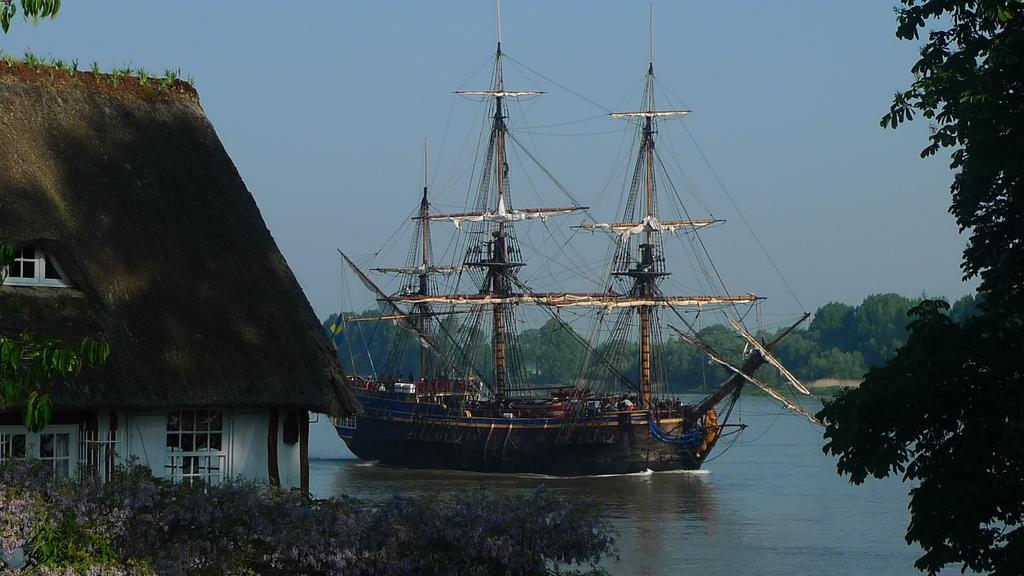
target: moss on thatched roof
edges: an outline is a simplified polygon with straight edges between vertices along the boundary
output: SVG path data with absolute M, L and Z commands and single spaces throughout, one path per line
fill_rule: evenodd
M 5 54 L 0 59 L 0 75 L 26 83 L 43 84 L 50 87 L 77 85 L 97 93 L 112 95 L 125 95 L 132 94 L 148 99 L 184 97 L 198 101 L 198 94 L 190 81 L 181 80 L 176 72 L 168 71 L 164 77 L 153 76 L 141 69 L 119 68 L 106 73 L 95 71 L 82 71 L 77 69 L 77 65 L 67 65 L 60 61 L 46 61 L 33 57 L 33 61 L 16 60 Z
M 43 74 L 16 73 L 0 63 L 0 69 L 0 153 L 0 240 L 40 245 L 55 256 L 75 288 L 0 287 L 0 330 L 9 333 L 29 328 L 74 342 L 86 335 L 102 337 L 114 350 L 105 366 L 81 374 L 74 381 L 55 385 L 53 397 L 58 407 L 160 407 L 169 405 L 274 406 L 315 409 L 341 414 L 354 410 L 353 400 L 321 326 L 267 228 L 256 205 L 191 90 L 150 90 L 125 82 L 115 86 L 81 73 L 51 80 Z

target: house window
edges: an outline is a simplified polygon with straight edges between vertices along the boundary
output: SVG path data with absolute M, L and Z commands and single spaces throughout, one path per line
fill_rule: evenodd
M 118 455 L 121 449 L 121 435 L 118 430 L 98 430 L 84 425 L 79 432 L 80 438 L 78 448 L 78 470 L 99 479 L 104 480 L 111 478 L 114 473 L 119 461 Z
M 23 433 L 0 433 L 0 465 L 12 459 L 23 458 L 27 457 L 27 435 Z
M 57 478 L 65 478 L 69 476 L 71 459 L 70 446 L 70 434 L 66 433 L 41 433 L 39 436 L 39 458 L 46 467 L 53 470 Z
M 180 410 L 168 413 L 166 441 L 167 456 L 165 466 L 168 477 L 188 481 L 201 480 L 214 484 L 222 481 L 226 455 L 223 449 L 223 413 L 212 410 Z
M 47 427 L 45 431 L 39 433 L 29 432 L 25 428 L 12 426 L 0 427 L 0 464 L 13 459 L 26 458 L 37 459 L 54 472 L 56 478 L 66 478 L 76 471 L 76 463 L 72 458 L 71 447 L 77 440 L 77 427 L 73 426 L 56 425 Z
M 52 256 L 43 249 L 30 245 L 20 247 L 16 250 L 14 259 L 5 274 L 4 284 L 20 286 L 37 286 L 66 287 L 70 285 L 60 267 Z

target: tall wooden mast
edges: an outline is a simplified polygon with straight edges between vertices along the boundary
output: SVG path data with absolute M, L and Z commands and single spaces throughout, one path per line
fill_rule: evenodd
M 431 355 L 437 355 L 437 350 L 432 350 L 426 339 L 431 339 L 431 318 L 438 315 L 431 308 L 431 300 L 434 296 L 431 279 L 434 275 L 456 274 L 461 268 L 456 266 L 434 266 L 432 254 L 430 224 L 433 215 L 430 211 L 428 177 L 427 148 L 424 140 L 423 161 L 423 184 L 419 210 L 412 219 L 418 227 L 412 239 L 413 245 L 409 253 L 409 258 L 404 267 L 376 267 L 372 269 L 378 273 L 398 274 L 406 277 L 398 294 L 404 297 L 415 298 L 409 315 L 395 308 L 386 316 L 379 319 L 407 319 L 411 325 L 406 328 L 419 335 L 419 376 L 427 380 L 431 372 L 430 359 Z M 395 302 L 393 296 L 387 296 L 391 305 Z
M 421 228 L 421 271 L 419 275 L 419 287 L 418 294 L 426 296 L 430 294 L 429 285 L 430 269 L 431 265 L 430 258 L 430 229 L 428 191 L 427 156 L 427 144 L 424 140 L 424 178 L 420 208 Z M 428 325 L 429 304 L 422 303 L 415 306 L 419 315 L 418 323 L 421 333 L 427 333 Z M 421 343 L 419 353 L 420 378 L 426 380 L 428 376 L 428 348 Z
M 653 97 L 654 79 L 652 54 L 647 73 L 646 96 L 642 112 L 635 114 L 643 118 L 640 154 L 644 168 L 643 183 L 645 222 L 657 222 L 654 158 L 655 111 Z M 620 274 L 633 278 L 634 282 L 631 293 L 643 300 L 651 300 L 658 294 L 657 283 L 660 277 L 669 275 L 657 264 L 664 256 L 659 253 L 661 244 L 655 241 L 656 230 L 651 227 L 645 227 L 643 234 L 643 241 L 638 247 L 639 252 L 635 266 Z M 639 408 L 643 409 L 650 408 L 652 401 L 652 344 L 653 338 L 652 319 L 655 307 L 641 304 L 638 308 L 639 324 L 639 351 L 640 383 Z
M 500 28 L 496 54 L 495 89 L 495 110 L 493 118 L 493 127 L 496 158 L 495 166 L 498 206 L 504 206 L 505 186 L 507 174 L 507 164 L 505 154 L 505 119 L 503 109 L 503 78 Z M 499 295 L 509 295 L 509 279 L 510 268 L 505 222 L 499 222 L 497 231 L 493 235 L 493 251 L 487 279 L 483 291 Z M 494 379 L 496 397 L 500 399 L 507 395 L 508 389 L 505 342 L 505 304 L 496 302 L 493 307 L 493 329 Z
M 638 161 L 638 171 L 642 165 L 642 186 L 644 205 L 644 216 L 641 222 L 634 223 L 643 235 L 643 241 L 637 246 L 638 254 L 632 259 L 635 263 L 632 267 L 613 273 L 619 276 L 625 276 L 633 279 L 630 295 L 648 303 L 660 296 L 657 284 L 662 277 L 670 275 L 664 269 L 661 239 L 655 235 L 669 228 L 658 221 L 657 212 L 655 173 L 655 148 L 656 118 L 686 115 L 688 110 L 656 110 L 654 100 L 653 42 L 653 5 L 649 23 L 649 64 L 647 72 L 645 97 L 640 112 L 611 113 L 614 118 L 642 119 L 641 144 Z M 652 354 L 655 306 L 641 303 L 638 307 L 640 344 L 639 349 L 640 383 L 639 408 L 648 409 L 652 403 L 653 373 Z M 711 221 L 680 221 L 680 225 L 698 228 Z M 634 182 L 640 181 L 641 174 L 635 174 Z M 626 213 L 626 219 L 634 215 Z
M 650 306 L 641 306 L 639 310 L 640 324 L 640 408 L 648 408 L 651 403 L 652 376 L 651 355 L 651 318 L 653 310 Z M 645 194 L 646 198 L 646 218 L 655 218 L 654 157 L 653 119 L 649 115 L 645 120 L 643 136 L 646 161 Z M 654 296 L 656 279 L 654 257 L 655 245 L 652 230 L 646 230 L 645 235 L 645 242 L 641 247 L 640 267 L 645 271 L 644 275 L 636 277 L 641 298 L 650 298 Z M 653 110 L 653 62 L 651 62 L 648 71 L 648 111 Z

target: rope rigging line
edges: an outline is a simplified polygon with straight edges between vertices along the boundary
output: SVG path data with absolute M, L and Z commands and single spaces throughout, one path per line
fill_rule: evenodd
M 722 289 L 726 293 L 730 292 L 727 287 L 710 254 L 705 245 L 698 229 L 692 230 L 692 237 L 696 238 L 706 259 L 719 283 Z M 686 219 L 692 219 L 689 212 L 679 196 L 674 183 L 669 175 L 662 158 L 661 154 L 656 151 L 654 155 L 674 196 L 683 212 Z
M 446 122 L 441 145 L 438 149 L 434 166 L 441 166 L 440 160 L 446 149 L 446 144 L 457 96 L 453 93 L 448 115 Z M 493 63 L 493 58 L 489 56 L 483 63 L 474 70 L 456 89 L 456 91 L 460 90 L 466 86 L 481 70 L 489 64 Z M 442 186 L 440 192 L 446 191 L 452 184 L 457 177 L 453 176 Z M 455 158 L 460 158 L 468 146 L 472 132 L 468 132 L 466 141 L 463 145 L 463 151 Z M 433 188 L 438 173 L 436 170 L 430 179 L 430 187 Z
M 547 306 L 541 306 L 542 309 L 563 328 L 567 330 L 579 343 L 586 347 L 585 349 L 589 349 L 589 343 L 583 338 L 564 321 L 559 314 L 557 314 Z M 618 377 L 631 388 L 637 390 L 636 385 L 634 384 L 611 364 L 606 362 L 603 362 L 608 370 Z M 526 294 L 533 294 L 533 291 L 523 282 L 516 277 L 512 280 L 516 286 Z
M 342 325 L 342 330 L 345 335 L 345 347 L 347 348 L 353 376 L 357 374 L 356 362 L 348 334 L 349 328 L 344 308 L 344 297 L 346 288 L 350 292 L 350 287 L 346 281 L 344 265 L 339 270 L 339 293 L 338 297 L 340 302 L 339 319 Z M 337 350 L 337 341 L 334 327 L 332 327 L 332 342 Z M 351 304 L 351 297 L 349 293 L 349 301 Z
M 608 193 L 614 180 L 619 172 L 623 172 L 623 189 L 628 178 L 627 172 L 629 164 L 628 159 L 632 157 L 634 148 L 636 144 L 636 139 L 630 136 L 631 132 L 628 122 L 626 126 L 621 132 L 622 136 L 619 142 L 619 146 L 610 165 L 610 171 L 602 187 L 595 198 L 594 205 L 600 205 Z
M 575 206 L 583 206 L 584 204 L 578 201 L 566 187 L 535 157 L 531 151 L 522 144 L 514 134 L 506 132 L 506 134 L 512 142 L 522 150 L 526 155 L 552 182 Z M 584 214 L 589 218 L 594 219 L 585 210 Z
M 678 318 L 678 319 L 684 323 L 694 337 L 698 341 L 709 350 L 717 353 L 714 347 L 709 344 L 700 333 L 699 331 L 695 330 L 691 322 L 686 319 L 679 311 L 675 305 L 668 304 L 667 308 L 671 310 Z M 663 296 L 660 289 L 656 285 L 655 289 L 659 294 Z
M 760 249 L 778 276 L 797 305 L 806 313 L 806 309 L 764 245 L 743 213 L 729 190 L 700 146 L 686 123 L 681 123 L 686 134 L 715 180 L 726 196 L 733 208 L 740 217 L 748 231 L 754 238 Z M 685 103 L 679 98 L 663 83 L 655 79 L 657 86 L 663 90 L 668 97 L 670 105 L 686 108 Z
M 452 98 L 444 128 L 442 138 L 434 159 L 434 166 L 440 166 L 447 141 L 451 123 L 455 106 L 455 99 Z M 430 176 L 429 185 L 432 190 L 434 187 L 438 172 L 435 170 Z
M 606 113 L 613 112 L 594 101 L 589 99 L 545 75 L 536 71 L 515 59 L 507 54 L 503 53 L 503 57 L 515 65 L 538 76 L 586 102 L 600 109 Z
M 537 132 L 532 130 L 519 128 L 519 129 L 514 130 L 519 133 L 524 133 L 533 136 L 558 137 L 586 137 L 621 133 L 622 129 L 595 132 L 577 133 L 561 133 Z
M 721 437 L 734 437 L 725 448 L 718 451 L 718 453 L 711 457 L 707 458 L 704 462 L 705 465 L 716 460 L 722 456 L 737 444 L 744 431 L 746 426 L 741 423 L 739 428 L 734 432 L 722 435 Z M 731 415 L 733 408 L 739 403 L 739 398 L 733 398 L 727 410 L 726 416 L 719 421 L 722 423 L 726 423 Z
M 672 137 L 672 131 L 665 131 L 662 139 L 663 147 L 667 145 L 669 152 L 668 156 L 671 158 L 691 195 L 701 208 L 712 218 L 714 218 L 713 211 L 704 199 L 698 192 L 697 188 L 687 174 L 679 160 L 680 154 L 676 152 L 676 147 Z
M 373 335 L 371 332 L 371 338 L 367 340 L 365 333 L 360 322 L 356 324 L 360 332 L 360 337 L 363 342 L 365 354 L 370 365 L 371 374 L 373 378 L 377 378 L 378 374 L 377 374 L 372 354 L 369 348 L 369 344 L 373 339 Z M 351 286 L 346 282 L 345 284 L 348 291 L 349 301 L 351 304 L 353 301 L 351 297 Z
M 771 422 L 763 432 L 752 440 L 739 441 L 737 437 L 736 443 L 741 445 L 755 443 L 759 441 L 771 431 L 777 423 L 781 416 L 787 413 L 794 415 L 796 415 L 785 409 L 780 407 L 779 411 L 774 414 L 774 417 Z
M 599 119 L 604 118 L 604 114 L 603 114 L 581 119 L 557 123 L 542 125 L 538 125 L 532 126 L 532 129 L 542 129 L 559 127 L 589 122 Z
M 689 128 L 684 124 L 684 128 L 692 143 L 711 172 L 716 181 L 724 192 L 735 210 L 767 259 L 795 302 L 800 308 L 802 312 L 806 313 L 806 309 L 785 277 L 743 213 L 722 180 L 714 169 L 710 162 L 697 142 Z
M 593 268 L 584 270 L 578 265 L 572 267 L 572 263 L 577 262 L 584 263 L 587 261 L 574 246 L 570 244 L 568 238 L 562 243 L 556 246 L 562 254 L 568 260 L 570 268 L 574 268 L 576 273 L 581 277 L 587 280 L 600 284 L 598 275 Z M 539 200 L 540 196 L 528 173 L 524 173 L 527 182 L 534 193 Z M 546 220 L 541 220 L 542 223 L 550 238 L 556 238 L 556 234 L 552 231 L 551 227 Z M 567 254 L 565 248 L 567 244 L 570 250 L 574 253 L 576 258 L 574 259 Z M 518 159 L 520 147 L 511 148 Z M 534 246 L 527 235 L 527 243 L 530 247 Z M 561 231 L 561 227 L 556 227 L 555 230 Z M 536 253 L 540 251 L 535 249 Z
M 404 220 L 392 232 L 387 238 L 382 246 L 376 251 L 371 254 L 375 258 L 381 254 L 379 253 L 386 251 L 392 244 L 400 232 L 404 230 L 405 226 L 404 222 L 408 221 L 416 214 L 418 209 L 411 210 Z

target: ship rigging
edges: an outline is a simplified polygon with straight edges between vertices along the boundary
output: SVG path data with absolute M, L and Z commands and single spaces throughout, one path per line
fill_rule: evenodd
M 597 222 L 568 194 L 569 206 L 519 208 L 514 200 L 508 144 L 521 145 L 509 130 L 509 102 L 543 95 L 539 90 L 509 90 L 505 85 L 500 24 L 490 89 L 455 92 L 487 102 L 489 127 L 469 210 L 436 213 L 430 206 L 425 153 L 423 188 L 406 267 L 375 267 L 376 272 L 404 277 L 400 289 L 389 293 L 382 289 L 345 253 L 340 256 L 378 300 L 383 316 L 414 337 L 419 346 L 418 378 L 352 378 L 365 413 L 355 421 L 337 425 L 339 433 L 357 455 L 399 466 L 544 473 L 564 475 L 614 473 L 699 467 L 718 440 L 744 385 L 755 386 L 813 422 L 814 416 L 755 376 L 760 366 L 770 365 L 799 392 L 809 392 L 771 353 L 773 346 L 807 318 L 807 314 L 765 343 L 743 326 L 745 313 L 763 299 L 754 294 L 729 294 L 698 235 L 702 229 L 724 222 L 713 217 L 691 218 L 685 209 L 679 218 L 661 218 L 658 172 L 665 166 L 655 147 L 660 122 L 688 115 L 690 110 L 656 107 L 652 33 L 642 106 L 637 111 L 609 112 L 608 117 L 635 125 L 636 153 L 617 222 Z M 577 231 L 606 232 L 614 245 L 600 291 L 535 291 L 530 288 L 517 226 L 578 213 L 591 219 L 574 227 Z M 521 343 L 519 307 L 534 306 L 572 335 L 581 353 L 576 377 L 552 387 L 529 386 Z M 659 359 L 668 329 L 726 370 L 727 379 L 698 402 L 683 402 L 671 393 L 665 363 Z M 702 250 L 694 251 L 709 286 L 722 289 L 708 294 L 667 295 L 661 287 L 669 275 L 665 235 L 690 236 Z M 740 362 L 733 361 L 707 341 L 694 323 L 701 313 L 715 312 L 747 343 Z M 459 260 L 447 265 L 436 265 L 432 253 L 432 223 L 451 223 Z M 590 310 L 589 336 L 579 335 L 560 315 L 562 311 Z M 637 372 L 627 374 L 620 359 L 635 356 Z

